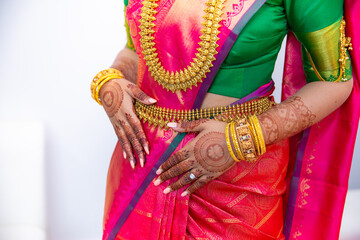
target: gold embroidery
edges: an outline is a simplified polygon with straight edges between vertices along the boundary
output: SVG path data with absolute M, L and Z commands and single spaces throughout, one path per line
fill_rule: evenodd
M 245 192 L 241 194 L 235 199 L 226 205 L 228 208 L 232 208 L 234 206 L 247 196 L 248 196 L 248 192 Z
M 205 4 L 208 6 L 205 10 L 204 21 L 201 25 L 205 26 L 201 29 L 202 34 L 200 39 L 198 51 L 189 66 L 179 71 L 174 72 L 170 72 L 163 67 L 159 59 L 153 36 L 155 32 L 152 28 L 156 25 L 152 22 L 156 20 L 154 16 L 157 12 L 156 8 L 158 7 L 157 0 L 145 0 L 141 3 L 143 4 L 140 23 L 141 46 L 143 50 L 144 58 L 149 70 L 155 81 L 159 83 L 164 88 L 173 92 L 177 90 L 184 90 L 184 91 L 197 85 L 198 82 L 202 82 L 205 77 L 206 73 L 210 72 L 210 68 L 214 65 L 211 63 L 215 60 L 214 56 L 218 53 L 215 49 L 219 46 L 216 43 L 218 39 L 221 16 L 225 0 L 210 0 Z
M 154 220 L 159 223 L 161 222 L 161 219 L 157 217 L 154 217 L 152 213 L 151 212 L 147 212 L 137 209 L 135 209 L 132 211 L 142 216 L 149 217 L 147 218 L 152 218 Z
M 280 204 L 282 199 L 280 198 L 273 208 L 268 213 L 258 224 L 256 224 L 254 228 L 257 229 L 259 229 L 274 213 L 278 208 Z
M 220 219 L 221 222 L 226 223 L 238 223 L 242 222 L 242 221 L 236 218 L 231 218 L 227 219 Z M 220 221 L 219 220 L 214 218 L 205 218 L 205 221 L 212 223 L 216 223 Z
M 345 29 L 346 23 L 344 19 L 342 19 L 340 27 L 340 57 L 338 61 L 340 62 L 340 73 L 337 79 L 335 77 L 331 77 L 327 80 L 335 82 L 339 82 L 340 80 L 344 82 L 349 80 L 346 76 L 346 62 L 349 58 L 347 55 L 347 50 L 353 50 L 351 40 L 351 38 L 345 36 Z M 327 81 L 323 79 L 321 75 L 317 69 L 308 51 L 306 50 L 308 57 L 313 68 L 315 73 L 319 80 L 323 81 Z

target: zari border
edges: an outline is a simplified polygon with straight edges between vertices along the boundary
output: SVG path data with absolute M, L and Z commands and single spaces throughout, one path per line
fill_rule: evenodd
M 302 134 L 301 140 L 296 157 L 296 158 L 293 175 L 291 182 L 290 189 L 289 200 L 288 198 L 287 208 L 284 225 L 284 234 L 287 240 L 288 238 L 289 240 L 290 235 L 293 217 L 297 198 L 301 172 L 303 160 L 306 147 L 308 141 L 311 128 L 310 126 L 309 128 L 303 131 Z
M 160 158 L 156 163 L 153 168 L 146 177 L 134 195 L 129 204 L 125 209 L 115 224 L 108 237 L 107 240 L 115 240 L 117 234 L 135 207 L 138 202 L 140 198 L 147 188 L 151 182 L 156 176 L 156 172 L 159 167 L 168 159 L 186 135 L 186 133 L 178 133 L 170 144 Z

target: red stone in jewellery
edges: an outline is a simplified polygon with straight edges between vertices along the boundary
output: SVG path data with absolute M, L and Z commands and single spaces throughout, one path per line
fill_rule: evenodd
M 210 0 L 206 3 L 207 7 L 204 11 L 205 11 L 203 26 L 201 30 L 202 33 L 200 37 L 199 47 L 196 56 L 190 64 L 185 68 L 175 72 L 169 71 L 164 68 L 160 61 L 155 44 L 153 34 L 156 32 L 153 29 L 156 18 L 154 17 L 157 12 L 156 8 L 158 7 L 157 0 L 145 0 L 141 3 L 143 4 L 140 23 L 141 48 L 143 49 L 144 59 L 149 70 L 155 81 L 159 83 L 164 88 L 173 92 L 177 90 L 183 90 L 185 91 L 200 82 L 202 82 L 211 67 L 217 53 L 216 49 L 219 45 L 216 43 L 219 39 L 219 30 L 222 12 L 225 0 Z

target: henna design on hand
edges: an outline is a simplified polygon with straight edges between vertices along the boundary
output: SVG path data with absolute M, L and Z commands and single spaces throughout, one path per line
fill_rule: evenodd
M 148 95 L 141 90 L 137 85 L 129 83 L 127 86 L 128 90 L 129 88 L 135 98 L 141 101 L 145 101 L 148 97 Z
M 231 157 L 227 149 L 226 141 L 224 132 L 226 124 L 212 120 L 205 119 L 208 121 L 213 121 L 213 124 L 206 124 L 197 137 L 184 149 L 171 156 L 161 167 L 157 173 L 161 176 L 153 183 L 157 186 L 162 182 L 174 177 L 185 174 L 174 183 L 167 187 L 164 191 L 165 194 L 183 187 L 191 183 L 187 190 L 180 195 L 183 197 L 195 191 L 210 181 L 221 175 L 235 165 L 235 161 Z M 196 125 L 194 122 L 186 122 L 184 126 L 178 128 L 195 128 L 205 121 L 196 121 Z M 190 179 L 190 174 L 192 173 L 197 177 L 194 179 Z M 190 154 L 188 153 L 188 149 L 190 149 Z
M 231 167 L 235 163 L 231 158 L 230 154 L 227 152 L 227 148 L 225 140 L 225 134 L 217 132 L 210 132 L 201 137 L 195 144 L 194 150 L 194 154 L 195 158 L 200 165 L 207 171 L 211 173 L 218 173 L 223 172 Z
M 125 115 L 130 124 L 133 129 L 135 134 L 142 145 L 142 146 L 147 147 L 148 147 L 148 142 L 146 138 L 145 133 L 143 130 L 143 129 L 139 120 L 135 120 L 131 114 L 127 113 Z
M 123 120 L 119 120 L 119 121 L 121 125 L 124 130 L 129 142 L 130 142 L 133 148 L 137 153 L 140 159 L 144 159 L 144 155 L 142 149 L 142 147 L 140 143 L 134 133 L 131 127 Z
M 201 178 L 197 180 L 193 183 L 193 184 L 189 186 L 185 192 L 186 192 L 186 195 L 189 194 L 190 194 L 197 190 L 203 186 L 210 181 L 205 178 Z M 182 194 L 182 196 L 186 196 L 185 195 Z
M 206 122 L 210 121 L 210 119 L 208 119 L 204 118 L 206 119 L 202 119 L 191 121 L 183 121 L 180 125 L 179 127 L 184 129 L 184 131 L 191 131 L 193 130 L 200 125 Z
M 171 168 L 160 175 L 159 179 L 163 182 L 180 175 L 186 172 L 190 169 L 192 168 L 192 163 L 189 161 L 185 160 L 177 164 Z
M 111 67 L 119 70 L 123 73 L 126 78 L 127 79 L 132 82 L 135 83 L 137 82 L 138 68 L 138 62 L 131 58 L 122 56 L 121 57 L 116 59 L 114 63 Z
M 313 125 L 316 115 L 312 113 L 299 96 L 294 96 L 289 98 L 289 99 L 267 111 L 258 116 L 261 126 L 266 144 L 270 144 L 283 139 L 290 137 L 312 125 Z
M 173 154 L 167 161 L 162 164 L 160 168 L 163 172 L 168 170 L 172 167 L 184 160 L 190 157 L 190 151 L 188 150 L 182 150 Z M 194 160 L 190 160 L 190 163 L 191 165 L 194 164 Z
M 115 131 L 118 137 L 119 142 L 122 148 L 126 153 L 127 157 L 130 161 L 134 161 L 135 160 L 133 154 L 130 143 L 127 138 L 124 131 L 122 130 L 120 126 L 116 125 L 115 126 Z
M 107 114 L 110 118 L 114 116 L 119 110 L 122 104 L 124 97 L 124 95 L 121 86 L 117 82 L 111 81 L 107 83 L 105 91 L 101 92 L 101 94 L 100 98 L 105 110 Z

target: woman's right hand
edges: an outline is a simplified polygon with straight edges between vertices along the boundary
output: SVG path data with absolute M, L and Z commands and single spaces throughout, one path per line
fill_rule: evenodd
M 134 107 L 134 103 L 135 99 L 146 105 L 154 104 L 157 101 L 146 94 L 136 85 L 125 79 L 112 79 L 101 87 L 100 92 L 100 98 L 104 108 L 114 128 L 116 134 L 123 150 L 124 158 L 129 159 L 132 168 L 134 169 L 136 164 L 136 159 L 134 155 L 134 151 L 136 152 L 140 161 L 140 164 L 143 168 L 145 160 L 145 153 L 149 155 L 149 144 L 141 125 L 140 121 L 136 115 Z

